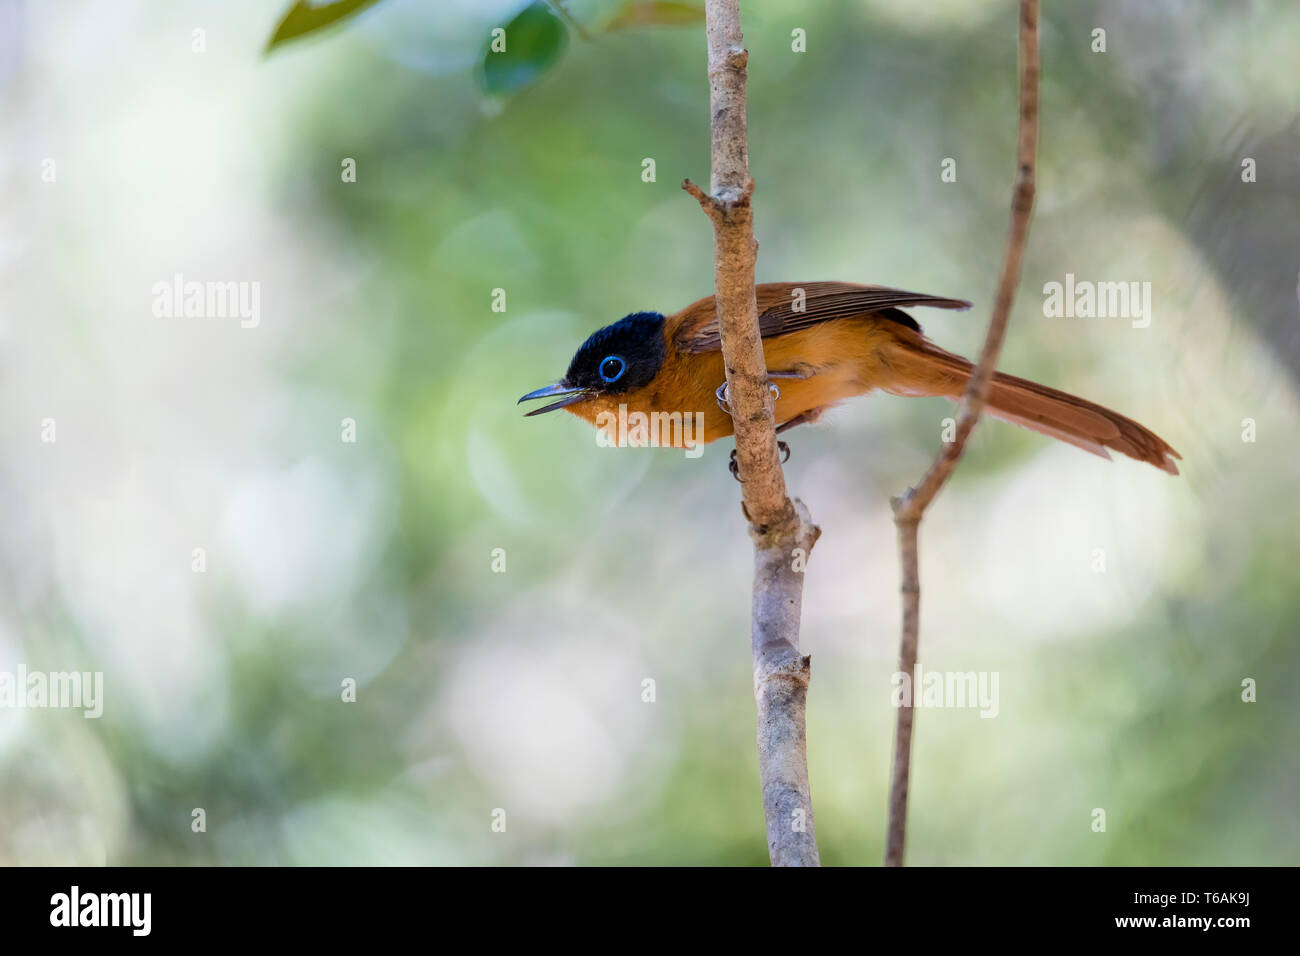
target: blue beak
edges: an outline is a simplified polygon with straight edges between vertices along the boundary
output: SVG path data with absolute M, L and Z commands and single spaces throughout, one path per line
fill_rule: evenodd
M 554 397 L 562 397 L 560 400 L 528 412 L 525 417 L 529 417 L 565 407 L 580 401 L 589 396 L 590 392 L 587 388 L 569 386 L 562 382 L 557 382 L 526 394 L 519 399 L 517 404 L 530 400 Z

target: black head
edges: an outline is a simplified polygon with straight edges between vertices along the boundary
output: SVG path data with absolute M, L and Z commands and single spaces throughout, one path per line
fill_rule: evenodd
M 527 413 L 533 415 L 563 407 L 594 395 L 620 395 L 646 385 L 656 376 L 664 361 L 666 352 L 663 331 L 664 315 L 652 312 L 633 313 L 593 333 L 576 352 L 565 375 L 559 382 L 527 394 L 519 402 L 536 398 L 565 396 L 562 400 Z
M 664 317 L 659 313 L 643 312 L 632 314 L 592 334 L 576 352 L 562 381 L 569 386 L 577 386 L 607 394 L 624 393 L 648 384 L 659 371 L 665 356 L 663 332 Z

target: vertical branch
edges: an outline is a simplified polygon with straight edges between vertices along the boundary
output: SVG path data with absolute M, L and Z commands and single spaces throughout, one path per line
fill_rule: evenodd
M 806 756 L 805 707 L 811 660 L 800 654 L 798 640 L 804 563 L 819 534 L 801 503 L 789 500 L 776 442 L 772 400 L 759 330 L 755 290 L 756 242 L 753 235 L 752 204 L 753 184 L 748 171 L 746 108 L 747 53 L 742 44 L 738 0 L 706 0 L 711 129 L 711 178 L 709 194 L 688 180 L 682 184 L 708 214 L 715 233 L 715 288 L 729 404 L 733 420 L 743 503 L 756 553 L 752 605 L 752 640 L 760 778 L 770 858 L 773 865 L 818 865 Z
M 1019 24 L 1019 113 L 1016 178 L 1011 207 L 1011 220 L 991 319 L 980 357 L 963 397 L 954 441 L 944 445 L 920 483 L 892 501 L 898 537 L 901 568 L 902 626 L 899 669 L 911 683 L 915 674 L 919 633 L 919 609 L 918 532 L 923 513 L 953 472 L 986 402 L 1005 334 L 1020 274 L 1035 192 L 1034 180 L 1038 122 L 1039 51 L 1038 46 L 1038 0 L 1021 0 Z M 903 864 L 916 687 L 910 683 L 912 694 L 899 709 L 896 729 L 885 864 L 890 867 Z

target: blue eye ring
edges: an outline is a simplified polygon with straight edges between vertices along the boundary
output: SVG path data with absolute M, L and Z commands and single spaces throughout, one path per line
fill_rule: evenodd
M 604 358 L 598 366 L 598 373 L 602 381 L 608 384 L 612 384 L 622 377 L 626 369 L 626 363 L 622 357 L 615 355 L 611 355 Z

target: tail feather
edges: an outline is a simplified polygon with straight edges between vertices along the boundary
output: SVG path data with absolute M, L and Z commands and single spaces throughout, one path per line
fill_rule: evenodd
M 1144 426 L 1116 412 L 1076 396 L 1025 379 L 999 372 L 995 373 L 986 408 L 988 414 L 1057 439 L 1109 459 L 1108 448 L 1172 474 L 1179 474 L 1174 459 L 1182 458 L 1171 446 Z M 887 356 L 888 365 L 899 377 L 884 390 L 905 395 L 941 395 L 958 399 L 963 393 L 974 366 L 969 361 L 916 336 L 915 341 L 905 340 Z

